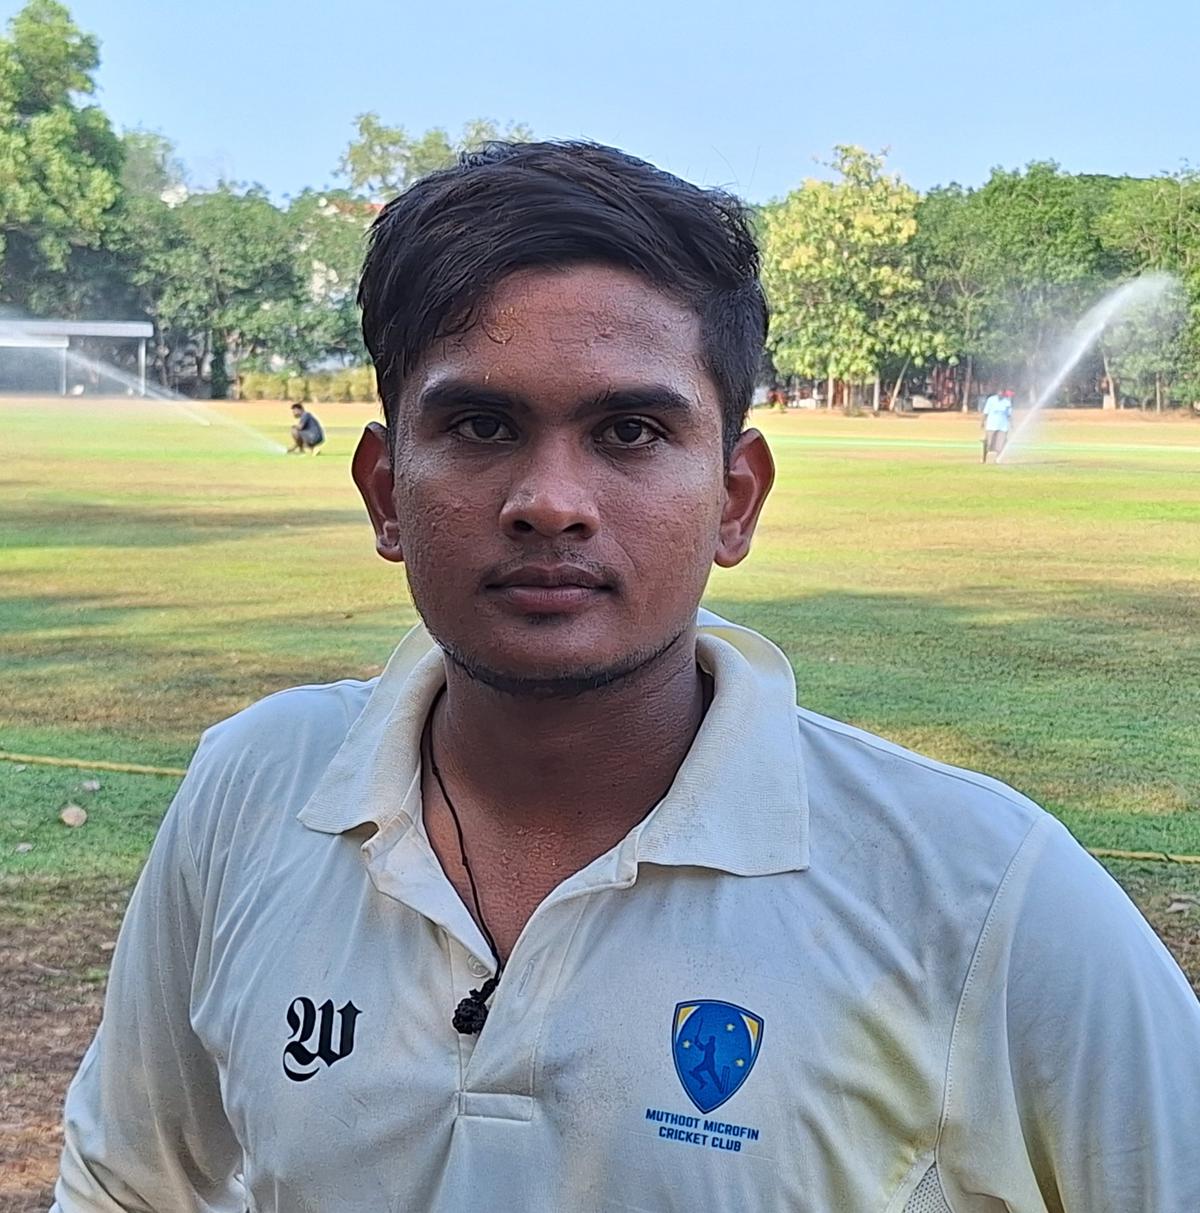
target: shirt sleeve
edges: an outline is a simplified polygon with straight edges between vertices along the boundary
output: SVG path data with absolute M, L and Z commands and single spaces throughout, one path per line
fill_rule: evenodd
M 954 1030 L 939 1167 L 952 1207 L 976 1208 L 968 1194 L 993 1196 L 1015 1213 L 1191 1213 L 1200 1209 L 1200 1004 L 1173 958 L 1122 890 L 1056 821 L 1046 816 L 1034 827 L 1005 878 L 981 937 Z
M 192 977 L 202 933 L 202 904 L 198 876 L 187 834 L 191 810 L 210 792 L 203 742 L 158 834 L 127 911 L 114 954 L 101 1025 L 69 1089 L 65 1109 L 65 1141 L 52 1213 L 227 1213 L 238 1213 L 246 1207 L 236 1175 L 242 1154 L 223 1110 L 216 1067 L 192 1030 L 189 1017 Z

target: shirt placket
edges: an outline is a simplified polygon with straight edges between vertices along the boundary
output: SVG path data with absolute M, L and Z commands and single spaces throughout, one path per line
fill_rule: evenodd
M 419 825 L 407 814 L 382 830 L 363 847 L 369 877 L 378 891 L 428 919 L 435 927 L 447 962 L 445 974 L 449 982 L 444 993 L 445 1018 L 448 1029 L 458 1003 L 472 989 L 479 988 L 492 972 L 488 944 L 447 877 Z M 474 1048 L 474 1039 L 458 1035 L 460 1083 Z
M 490 1003 L 487 1021 L 480 1034 L 456 1034 L 460 1066 L 459 1117 L 529 1122 L 533 1115 L 536 1045 L 587 897 L 633 883 L 637 871 L 630 838 L 564 882 L 538 906 L 521 933 Z M 378 890 L 423 915 L 438 928 L 447 957 L 450 982 L 445 1012 L 448 1029 L 459 1001 L 493 975 L 495 967 L 488 944 L 438 860 L 420 823 L 419 778 L 410 790 L 401 817 L 381 830 L 364 848 L 371 878 Z
M 458 1003 L 469 991 L 479 989 L 494 972 L 494 965 L 475 954 L 457 937 L 443 927 L 441 934 L 448 954 L 451 984 L 446 1010 L 446 1022 L 451 1022 Z M 459 1049 L 460 1070 L 459 1075 L 459 1086 L 461 1090 L 465 1081 L 466 1072 L 479 1038 L 478 1034 L 455 1032 Z
M 501 1115 L 520 1106 L 506 1101 L 476 1100 L 477 1093 L 498 1093 L 530 1101 L 527 1115 L 532 1115 L 538 1044 L 559 987 L 562 971 L 571 953 L 571 946 L 589 898 L 632 884 L 637 869 L 615 850 L 565 881 L 538 906 L 522 930 L 491 1001 L 488 1018 L 464 1074 L 464 1094 L 467 1104 L 476 1110 L 493 1105 Z

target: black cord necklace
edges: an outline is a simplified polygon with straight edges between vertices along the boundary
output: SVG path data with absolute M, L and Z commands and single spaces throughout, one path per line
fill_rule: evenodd
M 444 685 L 430 709 L 422 745 L 428 754 L 429 766 L 454 823 L 460 854 L 460 860 L 469 882 L 476 920 L 491 950 L 496 967 L 496 974 L 459 1001 L 452 1019 L 453 1027 L 461 1034 L 473 1035 L 479 1033 L 486 1022 L 489 1009 L 486 1003 L 496 989 L 504 969 L 495 940 L 482 911 L 476 882 L 467 857 L 464 835 L 458 814 L 448 792 L 434 756 L 432 729 L 433 716 L 445 690 Z M 702 691 L 703 699 L 701 716 L 705 715 L 713 699 L 714 688 L 710 675 L 704 674 Z
M 437 700 L 430 711 L 427 729 L 427 748 L 430 767 L 455 826 L 460 854 L 460 860 L 469 882 L 476 920 L 491 950 L 497 971 L 478 989 L 473 990 L 459 1002 L 452 1019 L 453 1027 L 461 1034 L 478 1034 L 485 1024 L 488 1014 L 487 1001 L 495 991 L 504 968 L 492 933 L 483 915 L 476 882 L 467 857 L 464 835 L 458 814 L 448 793 L 433 753 L 432 720 Z M 438 698 L 444 694 L 444 687 Z

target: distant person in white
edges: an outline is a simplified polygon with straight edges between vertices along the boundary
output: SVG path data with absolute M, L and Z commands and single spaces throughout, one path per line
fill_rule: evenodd
M 774 473 L 764 437 L 743 428 L 767 326 L 756 251 L 742 207 L 616 151 L 587 144 L 495 144 L 418 183 L 386 207 L 375 224 L 361 288 L 366 339 L 378 372 L 387 426 L 368 425 L 352 463 L 382 557 L 403 564 L 421 618 L 378 679 L 284 690 L 207 732 L 160 832 L 122 927 L 99 1031 L 69 1092 L 57 1207 L 66 1213 L 384 1213 L 596 1213 L 601 1210 L 1022 1213 L 1196 1213 L 1200 1208 L 1200 1007 L 1174 961 L 1118 887 L 1054 819 L 1005 785 L 922 757 L 797 706 L 790 662 L 765 637 L 697 609 L 712 565 L 735 566 L 745 558 Z
M 1013 392 L 1007 389 L 988 396 L 984 404 L 982 421 L 984 432 L 982 461 L 986 464 L 989 453 L 995 453 L 998 460 L 1004 449 L 1011 424 L 1013 405 Z

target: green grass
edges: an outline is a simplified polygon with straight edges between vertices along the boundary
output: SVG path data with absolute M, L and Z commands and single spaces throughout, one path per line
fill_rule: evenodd
M 779 477 L 754 552 L 742 568 L 713 574 L 710 606 L 771 635 L 794 661 L 801 703 L 939 757 L 996 774 L 1050 807 L 1089 845 L 1200 853 L 1200 423 L 1051 418 L 1022 457 L 1003 467 L 979 467 L 977 421 L 962 417 L 846 418 L 794 414 L 760 419 L 775 448 Z M 0 749 L 182 766 L 201 728 L 278 687 L 375 673 L 414 616 L 399 570 L 378 560 L 346 466 L 368 406 L 317 406 L 330 438 L 320 458 L 285 458 L 267 444 L 286 437 L 291 412 L 276 404 L 226 405 L 196 413 L 239 423 L 202 425 L 170 404 L 72 401 L 0 401 Z M 98 774 L 102 786 L 86 804 L 76 792 L 86 773 L 0 765 L 0 872 L 128 875 L 136 870 L 175 784 L 171 779 Z M 71 798 L 89 807 L 88 825 L 70 832 L 56 815 Z
M 151 843 L 162 814 L 179 781 L 165 777 L 81 771 L 0 763 L 0 871 L 36 876 L 110 877 L 132 882 Z M 89 816 L 84 827 L 69 829 L 61 823 L 58 814 L 65 805 L 74 803 L 84 808 Z M 81 784 L 97 780 L 101 785 L 96 791 L 84 790 Z M 13 847 L 29 843 L 33 850 L 17 855 Z

